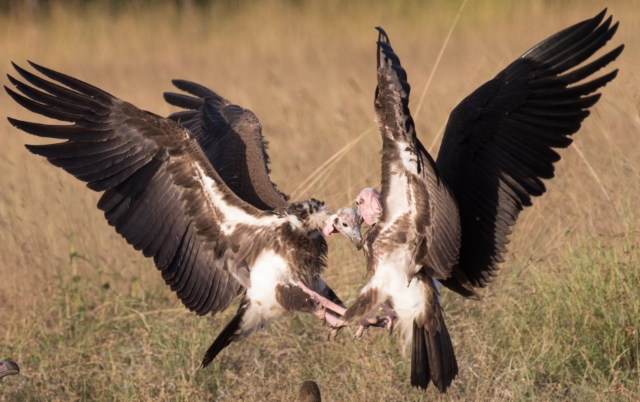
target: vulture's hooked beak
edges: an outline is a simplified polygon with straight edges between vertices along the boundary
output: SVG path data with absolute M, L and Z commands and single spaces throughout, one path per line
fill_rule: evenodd
M 361 233 L 360 226 L 355 226 L 357 227 L 354 227 L 351 235 L 349 236 L 354 245 L 356 246 L 358 250 L 361 250 L 363 246 L 363 239 Z
M 19 374 L 20 370 L 18 365 L 14 362 L 10 361 L 1 361 L 0 364 L 0 379 L 6 376 L 15 375 Z

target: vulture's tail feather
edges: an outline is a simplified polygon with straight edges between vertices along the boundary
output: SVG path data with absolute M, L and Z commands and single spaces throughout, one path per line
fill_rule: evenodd
M 238 311 L 231 321 L 228 323 L 217 337 L 207 351 L 202 362 L 202 368 L 206 368 L 222 350 L 241 336 L 240 324 L 247 309 L 245 305 L 241 305 Z
M 443 321 L 439 333 L 437 330 L 433 335 L 428 331 L 426 327 L 420 327 L 414 320 L 413 327 L 412 358 L 411 359 L 411 385 L 422 389 L 426 389 L 431 379 L 440 392 L 445 393 L 458 373 L 458 367 L 450 337 L 447 329 Z
M 431 379 L 429 367 L 428 355 L 426 349 L 425 332 L 414 320 L 413 325 L 412 355 L 411 357 L 411 385 L 415 387 L 419 387 L 422 389 L 426 389 Z

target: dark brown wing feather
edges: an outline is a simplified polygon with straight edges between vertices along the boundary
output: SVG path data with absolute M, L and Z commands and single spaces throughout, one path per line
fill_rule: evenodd
M 396 211 L 392 211 L 389 198 L 396 194 L 407 191 L 407 188 L 394 188 L 390 178 L 391 173 L 404 168 L 401 153 L 415 165 L 413 173 L 406 169 L 408 181 L 417 213 L 412 228 L 422 240 L 415 255 L 415 261 L 427 275 L 441 279 L 449 277 L 451 269 L 457 262 L 460 243 L 460 227 L 456 201 L 449 187 L 440 174 L 435 162 L 418 139 L 408 105 L 410 90 L 405 70 L 401 66 L 398 56 L 393 52 L 386 34 L 381 28 L 376 28 L 380 31 L 378 45 L 378 84 L 376 88 L 375 108 L 383 140 L 382 161 L 382 185 L 381 198 L 383 209 L 381 224 L 390 216 L 397 215 Z M 417 271 L 407 272 L 410 276 L 415 275 Z
M 268 143 L 264 139 L 260 122 L 251 111 L 233 104 L 209 89 L 199 84 L 182 80 L 172 80 L 174 86 L 194 96 L 168 92 L 164 94 L 165 100 L 170 104 L 190 110 L 174 113 L 169 117 L 191 131 L 214 168 L 232 191 L 239 197 L 260 210 L 271 210 L 288 207 L 289 197 L 278 190 L 275 184 L 270 181 L 269 157 L 266 151 Z M 324 236 L 313 240 L 318 245 L 313 249 L 324 250 L 322 255 L 326 254 L 327 244 Z M 327 284 L 325 291 L 332 301 L 342 303 Z
M 8 119 L 14 126 L 33 135 L 68 140 L 61 143 L 46 145 L 26 145 L 31 152 L 45 157 L 54 165 L 62 168 L 87 184 L 93 191 L 104 191 L 98 205 L 111 225 L 136 249 L 153 258 L 165 281 L 188 308 L 200 314 L 224 310 L 243 287 L 228 271 L 226 264 L 238 242 L 223 233 L 218 222 L 234 223 L 219 206 L 233 205 L 235 216 L 260 218 L 269 215 L 239 200 L 224 184 L 187 130 L 172 121 L 141 110 L 91 85 L 32 63 L 33 67 L 47 77 L 64 85 L 69 89 L 41 78 L 14 65 L 19 74 L 39 90 L 24 84 L 10 76 L 10 80 L 25 97 L 5 87 L 11 97 L 30 111 L 75 124 L 71 125 L 46 125 Z
M 558 33 L 538 44 L 461 102 L 451 113 L 437 160 L 437 166 L 452 188 L 459 206 L 462 230 L 462 241 L 459 264 L 453 271 L 458 273 L 457 283 L 445 284 L 484 287 L 495 273 L 503 255 L 507 250 L 508 236 L 523 207 L 531 205 L 531 197 L 541 195 L 546 191 L 542 180 L 554 177 L 554 164 L 561 158 L 552 148 L 566 148 L 572 141 L 569 135 L 578 131 L 582 122 L 589 114 L 588 108 L 596 103 L 601 95 L 592 93 L 613 79 L 617 75 L 617 70 L 583 84 L 574 85 L 614 61 L 623 49 L 622 45 L 583 67 L 567 72 L 586 60 L 606 44 L 616 31 L 618 24 L 611 25 L 611 16 L 602 24 L 606 9 L 594 18 L 577 24 Z
M 279 191 L 269 178 L 269 158 L 266 151 L 267 143 L 262 136 L 262 127 L 258 119 L 251 111 L 231 103 L 214 92 L 198 84 L 182 80 L 173 80 L 174 85 L 196 97 L 168 92 L 164 94 L 165 100 L 170 104 L 190 110 L 173 114 L 169 117 L 191 131 L 214 168 L 232 191 L 242 199 L 259 209 L 270 210 L 286 207 L 288 197 Z

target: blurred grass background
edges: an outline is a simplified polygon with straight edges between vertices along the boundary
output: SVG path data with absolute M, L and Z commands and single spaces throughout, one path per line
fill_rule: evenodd
M 373 94 L 375 86 L 375 25 L 385 27 L 413 85 L 412 105 L 420 140 L 431 145 L 454 105 L 538 41 L 607 7 L 622 26 L 609 47 L 625 42 L 626 49 L 615 65 L 621 71 L 574 139 L 585 160 L 572 148 L 563 150 L 556 177 L 547 183 L 549 192 L 521 215 L 502 271 L 477 303 L 444 291 L 445 309 L 461 372 L 446 396 L 412 389 L 409 384 L 409 361 L 403 357 L 399 336 L 369 330 L 362 341 L 351 342 L 348 329 L 334 342 L 326 341 L 327 329 L 311 316 L 290 316 L 224 351 L 208 370 L 198 369 L 203 354 L 236 307 L 216 317 L 197 317 L 185 310 L 161 280 L 152 263 L 130 248 L 106 223 L 95 205 L 99 196 L 62 171 L 27 152 L 22 144 L 40 142 L 11 127 L 4 117 L 35 118 L 2 94 L 0 107 L 0 359 L 15 359 L 23 372 L 0 383 L 0 401 L 161 400 L 292 401 L 301 380 L 316 380 L 327 401 L 400 400 L 640 400 L 640 293 L 639 252 L 640 157 L 639 128 L 640 83 L 638 79 L 640 3 L 627 1 L 506 1 L 470 0 L 462 13 L 419 113 L 415 108 L 461 2 L 435 1 L 273 1 L 255 2 L 94 2 L 2 2 L 0 8 L 0 71 L 13 73 L 10 60 L 25 65 L 28 59 L 92 83 L 140 107 L 162 115 L 176 111 L 161 99 L 173 77 L 194 80 L 257 113 L 270 146 L 274 182 L 300 200 L 312 196 L 323 199 L 334 209 L 350 203 L 360 188 L 379 185 L 379 137 L 373 121 Z M 330 238 L 330 265 L 325 277 L 343 299 L 351 302 L 366 280 L 363 257 L 341 238 Z M 296 187 L 336 152 L 369 130 L 342 159 L 322 170 L 308 189 Z M 586 159 L 602 182 L 606 196 L 585 163 Z

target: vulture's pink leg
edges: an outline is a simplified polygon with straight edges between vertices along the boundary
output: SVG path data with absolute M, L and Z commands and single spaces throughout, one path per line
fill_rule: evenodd
M 333 315 L 328 313 L 326 309 L 322 308 L 315 311 L 312 313 L 322 320 L 326 321 L 331 327 L 340 327 L 345 325 L 344 321 L 337 317 Z
M 341 319 L 330 314 L 326 313 L 324 317 L 328 324 L 333 328 L 338 328 L 344 326 L 345 322 Z
M 313 291 L 303 284 L 303 283 L 299 281 L 295 283 L 299 287 L 306 293 L 312 297 L 313 302 L 321 306 L 321 310 L 330 310 L 340 315 L 344 315 L 346 309 L 332 302 L 326 298 Z

